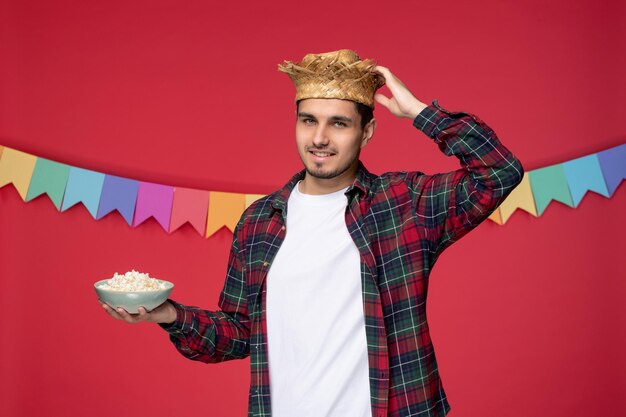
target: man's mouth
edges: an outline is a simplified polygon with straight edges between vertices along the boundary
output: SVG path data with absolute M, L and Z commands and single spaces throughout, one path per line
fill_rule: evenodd
M 314 151 L 310 151 L 314 156 L 321 157 L 328 157 L 334 155 L 333 153 L 329 152 Z

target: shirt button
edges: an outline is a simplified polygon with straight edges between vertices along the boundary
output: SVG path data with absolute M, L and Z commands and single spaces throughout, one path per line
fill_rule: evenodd
M 267 267 L 269 264 L 266 260 L 263 264 L 264 267 Z
M 281 228 L 282 231 L 285 231 L 286 230 L 286 226 L 283 225 Z

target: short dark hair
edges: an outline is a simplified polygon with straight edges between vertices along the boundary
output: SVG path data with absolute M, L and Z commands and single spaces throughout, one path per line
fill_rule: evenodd
M 355 105 L 357 111 L 361 118 L 361 129 L 364 129 L 366 124 L 372 120 L 373 116 L 373 109 L 370 107 L 361 103 L 353 102 Z M 301 100 L 296 101 L 297 110 L 299 110 L 299 104 Z
M 354 102 L 356 106 L 357 112 L 360 114 L 361 118 L 361 128 L 364 129 L 365 125 L 371 121 L 373 117 L 373 109 L 370 107 L 361 103 L 355 102 Z

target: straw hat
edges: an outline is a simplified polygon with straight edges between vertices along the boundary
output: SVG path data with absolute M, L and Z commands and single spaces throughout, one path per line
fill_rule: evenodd
M 307 54 L 300 63 L 288 61 L 278 65 L 278 70 L 289 75 L 296 88 L 296 101 L 308 98 L 333 98 L 350 100 L 374 108 L 374 94 L 376 90 L 385 84 L 384 77 L 373 70 L 375 64 L 371 59 L 361 60 L 354 51 L 346 49 L 318 54 Z

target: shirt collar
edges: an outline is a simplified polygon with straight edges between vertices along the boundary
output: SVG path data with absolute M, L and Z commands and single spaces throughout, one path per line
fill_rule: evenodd
M 359 159 L 356 177 L 351 186 L 345 192 L 349 202 L 353 196 L 359 193 L 364 197 L 368 195 L 373 179 L 376 176 L 369 172 L 361 161 Z M 305 168 L 292 177 L 283 187 L 275 193 L 275 196 L 272 202 L 272 206 L 275 210 L 284 211 L 290 195 L 293 189 L 299 181 L 304 179 L 306 171 Z

